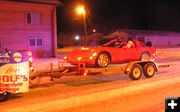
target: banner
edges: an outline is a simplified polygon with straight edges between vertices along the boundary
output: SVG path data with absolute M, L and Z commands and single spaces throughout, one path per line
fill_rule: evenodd
M 11 52 L 0 51 L 0 93 L 8 92 L 12 93 L 27 92 L 29 87 L 29 67 L 28 54 L 21 52 Z

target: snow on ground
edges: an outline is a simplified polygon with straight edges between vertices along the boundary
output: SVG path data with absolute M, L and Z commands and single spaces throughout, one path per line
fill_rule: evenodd
M 33 62 L 33 66 L 34 70 L 39 72 L 42 71 L 50 71 L 51 69 L 51 64 L 53 64 L 53 68 L 56 69 L 58 69 L 58 64 L 63 63 L 64 63 L 64 60 L 60 58 L 36 58 L 38 59 L 34 59 Z M 67 66 L 67 63 L 66 64 Z

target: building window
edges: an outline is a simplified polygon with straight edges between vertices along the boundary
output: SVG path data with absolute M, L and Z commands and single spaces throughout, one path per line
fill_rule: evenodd
M 35 39 L 29 39 L 29 45 L 31 46 L 35 46 Z
M 26 13 L 26 16 L 27 24 L 31 24 L 31 13 Z
M 32 47 L 42 47 L 43 44 L 42 39 L 36 38 L 31 38 L 27 41 L 29 41 L 29 46 Z
M 41 17 L 39 12 L 27 12 L 26 15 L 26 23 L 29 24 L 34 24 L 38 25 L 41 24 Z
M 36 42 L 37 42 L 37 46 L 42 46 L 42 39 L 37 39 Z

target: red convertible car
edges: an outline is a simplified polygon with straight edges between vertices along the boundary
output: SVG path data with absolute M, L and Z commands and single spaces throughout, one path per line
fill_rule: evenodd
M 107 43 L 97 47 L 88 48 L 84 48 L 76 49 L 64 56 L 64 60 L 65 60 L 71 64 L 85 63 L 85 64 L 89 66 L 106 67 L 110 64 L 116 64 L 125 63 L 131 61 L 140 60 L 145 61 L 153 59 L 156 57 L 156 49 L 152 47 L 148 47 L 146 46 L 142 43 L 138 41 L 134 40 L 129 41 L 127 42 L 123 40 L 119 39 L 114 39 Z

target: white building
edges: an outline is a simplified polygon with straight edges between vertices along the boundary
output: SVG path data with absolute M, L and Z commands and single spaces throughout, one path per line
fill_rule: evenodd
M 0 49 L 4 50 L 4 49 L 20 51 L 18 50 L 28 50 L 32 51 L 33 57 L 56 57 L 57 55 L 57 42 L 56 11 L 56 7 L 62 6 L 63 4 L 57 0 L 1 0 L 0 3 L 0 13 L 1 11 L 0 18 Z
M 153 46 L 159 47 L 176 46 L 180 46 L 180 33 L 168 31 L 163 31 L 147 30 L 137 30 L 125 29 L 122 29 L 118 30 L 106 36 L 103 37 L 106 38 L 118 37 L 122 39 L 128 40 L 128 38 L 132 38 L 143 42 L 145 43 L 149 41 L 153 44 Z

